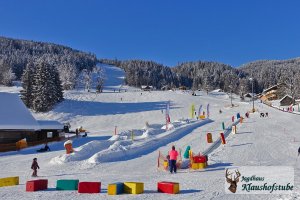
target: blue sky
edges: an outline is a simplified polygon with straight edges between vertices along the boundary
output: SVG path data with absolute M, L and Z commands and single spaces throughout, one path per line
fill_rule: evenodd
M 286 59 L 300 56 L 300 1 L 294 0 L 285 1 L 267 0 L 197 0 L 193 1 L 165 0 L 81 0 L 0 0 L 0 35 L 13 38 L 52 42 L 69 46 L 73 48 L 94 53 L 100 58 L 137 59 L 152 60 L 170 66 L 175 65 L 179 62 L 200 60 L 220 62 L 236 66 L 255 60 L 268 59 Z

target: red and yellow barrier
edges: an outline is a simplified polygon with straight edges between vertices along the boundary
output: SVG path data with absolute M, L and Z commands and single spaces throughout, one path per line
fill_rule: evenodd
M 159 192 L 171 194 L 175 194 L 179 193 L 179 183 L 175 182 L 168 182 L 162 181 L 164 182 L 158 182 L 157 187 L 157 191 Z

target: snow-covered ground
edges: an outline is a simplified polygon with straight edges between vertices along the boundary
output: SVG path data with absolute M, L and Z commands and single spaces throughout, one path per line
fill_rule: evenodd
M 299 177 L 297 157 L 297 150 L 300 144 L 300 137 L 297 132 L 300 128 L 300 116 L 286 113 L 256 102 L 255 106 L 260 111 L 269 113 L 269 118 L 260 118 L 258 113 L 250 114 L 250 118 L 237 125 L 237 135 L 228 134 L 226 146 L 217 144 L 209 153 L 209 167 L 201 171 L 192 171 L 188 169 L 180 169 L 177 174 L 170 174 L 164 171 L 157 170 L 157 159 L 159 150 L 165 154 L 174 145 L 184 151 L 187 146 L 191 146 L 193 152 L 205 152 L 212 145 L 206 143 L 206 133 L 211 132 L 215 142 L 222 131 L 222 121 L 230 129 L 232 116 L 240 112 L 242 116 L 253 107 L 251 103 L 239 102 L 237 97 L 233 102 L 236 106 L 231 108 L 229 95 L 215 91 L 208 94 L 204 92 L 197 92 L 197 96 L 192 96 L 190 92 L 178 91 L 159 91 L 143 92 L 137 89 L 126 87 L 123 82 L 124 73 L 121 69 L 105 66 L 107 81 L 104 92 L 100 94 L 74 90 L 65 92 L 65 101 L 55 107 L 52 111 L 41 114 L 33 113 L 37 119 L 54 119 L 63 122 L 70 122 L 73 129 L 80 126 L 89 131 L 88 137 L 74 139 L 73 143 L 76 153 L 67 156 L 63 147 L 63 142 L 50 143 L 51 152 L 37 154 L 35 150 L 40 148 L 40 146 L 30 148 L 17 152 L 0 153 L 0 177 L 15 176 L 20 176 L 20 185 L 0 188 L 0 199 L 147 199 L 299 199 Z M 296 191 L 291 195 L 235 195 L 225 194 L 224 188 L 225 168 L 229 166 L 293 166 L 295 170 L 295 181 Z M 75 191 L 55 191 L 56 180 L 74 178 L 84 181 L 102 181 L 102 190 L 100 194 L 79 194 Z M 106 191 L 108 183 L 124 181 L 139 181 L 145 183 L 145 194 L 131 195 L 107 196 Z M 31 193 L 25 193 L 25 182 L 31 179 L 30 163 L 34 157 L 38 157 L 38 162 L 41 168 L 38 172 L 40 178 L 45 178 L 49 180 L 49 190 Z M 174 195 L 156 193 L 157 181 L 174 181 L 180 183 L 180 194 Z M 202 121 L 194 119 L 189 119 L 189 109 L 193 102 L 197 110 L 202 103 L 205 113 L 207 104 L 210 103 L 210 119 Z M 165 108 L 168 101 L 171 102 L 170 118 L 174 128 L 168 131 L 161 129 L 165 122 Z M 0 91 L 17 92 L 17 88 L 9 88 L 1 87 Z M 121 86 L 128 90 L 119 92 Z M 118 134 L 114 135 L 115 125 Z M 131 135 L 133 130 L 134 136 L 133 141 Z

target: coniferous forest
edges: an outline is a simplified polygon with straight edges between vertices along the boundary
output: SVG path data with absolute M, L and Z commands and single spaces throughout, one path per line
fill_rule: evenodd
M 279 61 L 275 60 L 257 61 L 245 64 L 237 68 L 222 63 L 198 61 L 181 63 L 176 66 L 170 67 L 159 64 L 152 61 L 132 60 L 122 61 L 118 60 L 100 59 L 99 62 L 118 66 L 124 69 L 126 73 L 126 83 L 133 86 L 151 85 L 160 90 L 164 86 L 171 88 L 180 86 L 184 86 L 193 90 L 197 90 L 200 89 L 209 91 L 215 89 L 221 89 L 227 92 L 231 91 L 236 94 L 242 95 L 252 91 L 252 83 L 250 78 L 253 78 L 254 92 L 257 93 L 261 93 L 265 89 L 273 85 L 280 83 L 285 83 L 288 87 L 287 93 L 297 98 L 300 98 L 300 58 L 292 59 Z
M 97 59 L 94 54 L 82 52 L 65 46 L 49 43 L 12 39 L 0 37 L 0 85 L 11 85 L 13 80 L 20 80 L 24 89 L 21 91 L 22 99 L 27 106 L 35 111 L 42 112 L 52 109 L 55 104 L 63 100 L 63 90 L 67 90 L 74 89 L 81 78 L 85 87 L 89 91 L 91 84 L 91 72 L 96 73 L 98 78 L 97 91 L 101 93 L 104 80 L 102 76 L 103 72 L 95 67 L 98 62 L 105 64 L 114 65 L 124 69 L 126 76 L 125 82 L 131 86 L 151 85 L 158 90 L 183 86 L 193 90 L 204 90 L 209 91 L 215 89 L 221 89 L 227 92 L 232 92 L 241 95 L 251 92 L 252 83 L 250 78 L 253 78 L 254 92 L 259 93 L 265 89 L 275 84 L 284 83 L 288 86 L 288 93 L 295 98 L 299 98 L 300 90 L 300 58 L 285 60 L 269 60 L 255 61 L 236 68 L 229 65 L 216 62 L 197 61 L 180 63 L 176 66 L 171 67 L 151 61 L 137 60 Z
M 0 37 L 0 85 L 11 85 L 13 80 L 22 80 L 23 91 L 21 91 L 22 98 L 26 106 L 38 112 L 43 112 L 52 109 L 55 104 L 63 100 L 63 90 L 74 89 L 77 83 L 77 79 L 82 71 L 92 71 L 96 65 L 96 56 L 90 53 L 86 53 L 64 46 L 50 43 L 38 42 L 23 40 L 19 40 Z

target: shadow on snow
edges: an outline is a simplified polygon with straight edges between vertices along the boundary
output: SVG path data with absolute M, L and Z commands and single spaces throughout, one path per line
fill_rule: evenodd
M 167 101 L 151 102 L 142 102 L 132 103 L 120 101 L 120 102 L 105 102 L 83 101 L 66 99 L 53 110 L 56 112 L 67 113 L 75 115 L 90 116 L 105 115 L 109 115 L 124 114 L 141 112 L 158 110 L 162 110 L 166 109 Z M 174 109 L 181 108 L 171 104 L 170 109 Z

